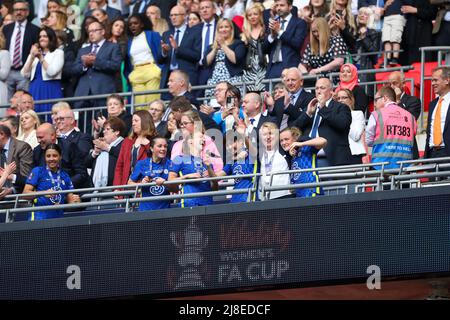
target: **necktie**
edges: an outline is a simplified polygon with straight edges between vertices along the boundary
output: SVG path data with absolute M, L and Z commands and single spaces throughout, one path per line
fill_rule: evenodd
M 204 46 L 202 58 L 205 57 L 208 47 L 210 43 L 209 44 L 210 34 L 210 30 L 211 24 L 209 23 L 206 24 L 207 28 L 206 33 L 204 41 Z
M 255 120 L 256 119 L 252 118 L 248 121 L 250 121 L 251 125 L 254 125 Z
M 310 133 L 310 137 L 313 138 L 317 137 L 319 124 L 320 124 L 321 117 L 322 116 L 318 115 L 318 111 L 316 111 L 312 129 Z
M 442 106 L 443 98 L 441 97 L 438 102 L 434 118 L 433 131 L 433 140 L 434 146 L 439 147 L 442 143 L 442 137 L 441 118 L 441 110 Z
M 93 50 L 90 52 L 95 55 L 96 55 L 98 51 L 99 45 L 97 44 L 93 44 Z
M 275 40 L 277 41 L 275 50 L 273 58 L 274 63 L 275 62 L 282 62 L 281 49 L 281 40 L 279 39 Z M 281 23 L 280 31 L 281 30 L 283 30 L 284 32 L 284 28 L 286 21 L 284 18 Z
M 19 22 L 18 26 L 18 30 L 16 36 L 14 48 L 13 63 L 13 67 L 16 69 L 20 68 L 21 64 L 22 66 L 21 51 L 20 53 L 21 47 L 21 25 Z
M 175 50 L 176 49 L 172 48 L 171 65 L 174 68 L 176 68 L 178 64 L 177 63 L 176 57 L 175 54 Z M 179 37 L 180 31 L 181 30 L 177 29 L 175 35 L 175 40 L 177 44 L 178 46 L 179 44 Z

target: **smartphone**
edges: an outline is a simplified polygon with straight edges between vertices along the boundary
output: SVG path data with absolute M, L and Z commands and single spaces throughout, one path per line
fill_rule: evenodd
M 339 19 L 340 18 L 343 16 L 343 10 L 336 10 L 336 15 Z
M 226 107 L 229 109 L 233 108 L 234 106 L 234 98 L 232 97 L 227 97 L 226 103 Z

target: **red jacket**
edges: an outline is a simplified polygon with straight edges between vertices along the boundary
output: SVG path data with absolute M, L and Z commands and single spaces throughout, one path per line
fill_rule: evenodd
M 123 142 L 122 146 L 116 166 L 115 171 L 115 175 L 113 185 L 126 185 L 128 181 L 131 174 L 131 158 L 132 150 L 134 143 L 136 139 L 125 138 Z M 138 157 L 137 161 L 145 159 L 148 157 L 149 144 L 145 145 L 141 145 L 138 153 Z

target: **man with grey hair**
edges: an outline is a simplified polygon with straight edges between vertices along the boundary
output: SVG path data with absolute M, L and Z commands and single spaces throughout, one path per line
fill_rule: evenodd
M 302 74 L 298 68 L 295 67 L 283 70 L 284 74 L 283 83 L 288 93 L 288 94 L 274 102 L 270 95 L 266 94 L 266 102 L 269 107 L 269 115 L 277 118 L 277 124 L 279 124 L 280 130 L 282 130 L 293 125 L 295 120 L 299 118 L 302 112 L 306 111 L 309 102 L 314 98 L 313 94 L 308 92 L 303 89 L 303 78 Z
M 352 164 L 352 156 L 349 145 L 348 136 L 352 119 L 350 110 L 347 106 L 332 99 L 333 93 L 331 80 L 325 78 L 321 78 L 317 80 L 315 87 L 316 96 L 308 105 L 306 110 L 294 123 L 304 134 L 308 134 L 310 138 L 323 137 L 328 141 L 327 146 L 318 152 L 318 167 L 321 167 Z

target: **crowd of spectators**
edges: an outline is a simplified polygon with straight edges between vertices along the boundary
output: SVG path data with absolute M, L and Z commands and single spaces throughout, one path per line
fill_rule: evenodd
M 374 80 L 357 72 L 377 65 L 378 55 L 360 55 L 385 49 L 397 51 L 386 55 L 389 65 L 407 65 L 420 60 L 418 47 L 433 44 L 450 45 L 449 29 L 450 13 L 447 1 L 423 0 L 354 1 L 350 0 L 291 0 L 247 1 L 241 0 L 117 1 L 95 0 L 86 1 L 42 0 L 35 9 L 32 0 L 1 1 L 0 64 L 0 103 L 10 107 L 0 109 L 1 188 L 0 199 L 12 193 L 108 186 L 153 182 L 157 185 L 142 188 L 142 196 L 155 196 L 178 192 L 189 193 L 217 190 L 217 181 L 208 181 L 165 185 L 164 181 L 254 173 L 264 174 L 258 182 L 249 178 L 235 179 L 234 189 L 255 185 L 260 189 L 255 198 L 263 199 L 260 186 L 319 181 L 317 173 L 269 176 L 274 171 L 363 163 L 368 160 L 370 146 L 376 151 L 372 159 L 392 162 L 417 158 L 416 121 L 420 113 L 420 100 L 406 94 L 404 75 L 400 72 L 391 73 L 388 86 L 382 88 L 371 98 L 358 82 Z M 437 68 L 433 74 L 433 89 L 440 99 L 435 101 L 430 115 L 429 148 L 439 155 L 447 153 L 444 129 L 446 111 L 449 105 L 450 77 L 449 68 Z M 271 93 L 256 85 L 244 95 L 239 83 L 250 79 L 256 82 L 266 78 L 282 78 Z M 307 197 L 323 194 L 320 188 L 271 192 L 268 198 Z M 79 196 L 69 193 L 64 195 L 36 198 L 36 206 L 81 201 Z M 135 110 L 131 115 L 119 93 L 153 91 L 134 97 Z M 211 205 L 211 196 L 183 200 L 181 206 Z M 45 104 L 38 101 L 65 97 L 88 97 L 72 103 Z M 140 210 L 167 208 L 171 201 L 141 203 Z M 29 219 L 43 219 L 62 215 L 58 212 L 38 212 Z M 409 125 L 401 124 L 391 115 L 401 112 Z M 191 90 L 191 86 L 208 84 L 213 89 Z M 370 115 L 367 108 L 373 97 L 376 111 Z M 305 75 L 317 75 L 317 80 L 306 83 Z M 88 96 L 108 94 L 108 99 L 93 99 Z M 231 202 L 246 201 L 243 196 L 233 196 Z M 84 107 L 96 111 L 80 116 Z M 331 72 L 339 72 L 339 77 L 329 78 Z M 305 90 L 306 85 L 315 87 L 311 92 Z M 158 89 L 169 89 L 161 95 Z M 444 125 L 433 125 L 435 119 Z

